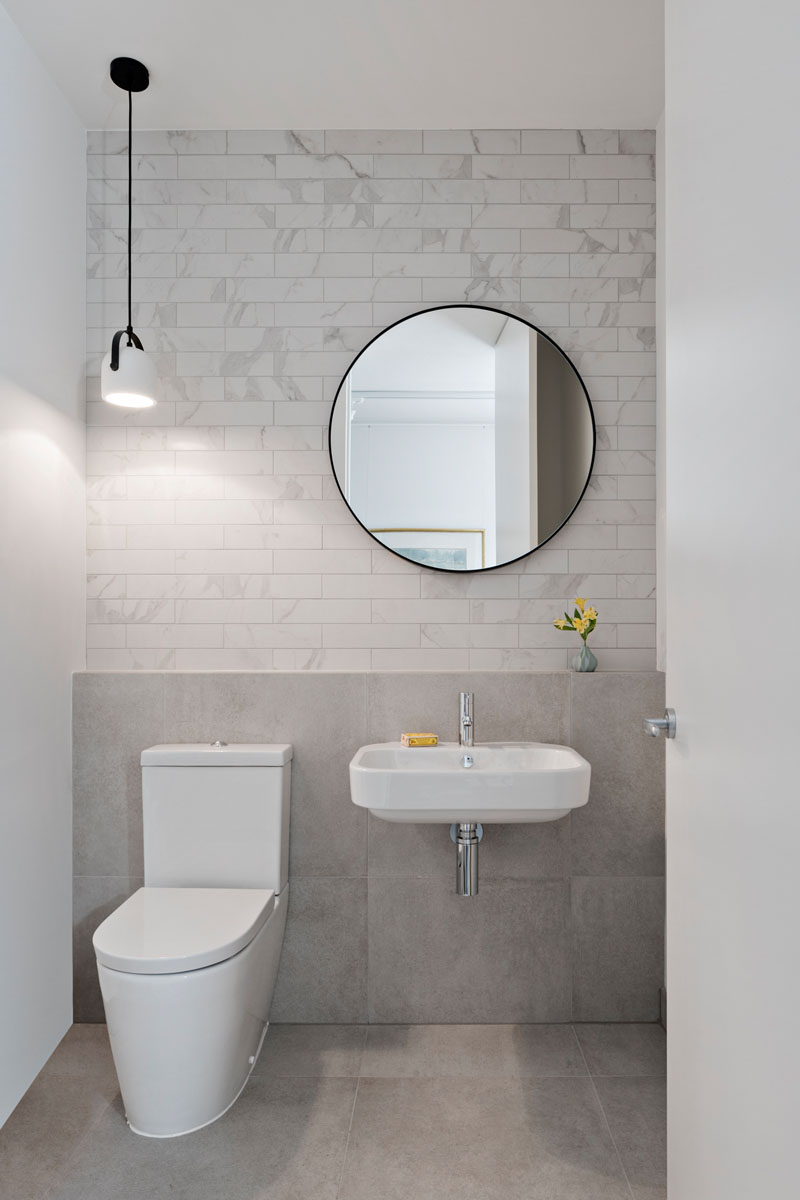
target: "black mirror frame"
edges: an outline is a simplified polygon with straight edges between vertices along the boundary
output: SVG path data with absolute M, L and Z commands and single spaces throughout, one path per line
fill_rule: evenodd
M 362 355 L 379 339 L 398 326 L 428 312 L 441 311 L 451 309 L 480 309 L 516 319 L 550 343 L 566 361 L 579 382 L 586 401 L 592 427 L 592 450 L 586 481 L 573 507 L 558 527 L 540 543 L 516 558 L 492 565 L 461 570 L 424 564 L 417 564 L 423 570 L 434 571 L 450 575 L 465 575 L 485 572 L 507 567 L 535 553 L 549 542 L 570 520 L 583 499 L 592 476 L 597 446 L 597 428 L 592 404 L 584 381 L 571 359 L 552 337 L 531 322 L 513 312 L 487 305 L 462 303 L 452 303 L 432 306 L 407 315 L 389 325 L 378 333 L 358 352 L 339 383 L 332 405 L 328 428 L 328 452 L 333 476 L 342 499 L 358 524 L 383 549 L 406 562 L 415 562 L 397 551 L 387 546 L 362 522 L 349 503 L 338 478 L 332 452 L 332 431 L 335 408 L 347 378 Z

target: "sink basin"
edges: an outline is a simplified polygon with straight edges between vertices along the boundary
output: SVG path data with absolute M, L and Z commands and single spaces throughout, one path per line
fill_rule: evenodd
M 404 747 L 398 741 L 360 747 L 349 765 L 352 802 L 386 821 L 425 823 L 519 823 L 557 820 L 588 801 L 591 770 L 589 762 L 568 746 L 540 743 L 487 743 L 467 748 L 454 743 L 441 743 L 434 747 Z M 463 766 L 465 755 L 472 756 L 472 767 Z

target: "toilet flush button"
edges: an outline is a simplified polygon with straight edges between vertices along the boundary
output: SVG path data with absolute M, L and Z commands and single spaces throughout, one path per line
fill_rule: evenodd
M 249 1065 L 251 1065 L 252 1066 L 255 1062 L 255 1056 L 250 1056 L 249 1059 Z

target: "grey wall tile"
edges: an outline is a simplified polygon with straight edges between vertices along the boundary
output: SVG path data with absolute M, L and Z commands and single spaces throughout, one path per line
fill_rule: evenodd
M 660 878 L 572 878 L 572 912 L 574 955 L 573 974 L 573 1019 L 577 1021 L 656 1022 L 659 1015 L 659 989 L 663 982 L 664 942 L 664 880 Z
M 290 841 L 290 874 L 360 876 L 366 874 L 366 811 L 356 808 L 350 801 L 348 763 L 357 749 L 366 741 L 364 676 L 352 674 L 304 673 L 238 674 L 216 673 L 166 676 L 165 718 L 168 739 L 179 741 L 205 740 L 287 742 L 293 744 Z
M 568 676 L 562 672 L 479 672 L 422 674 L 397 672 L 367 676 L 368 734 L 370 741 L 398 740 L 403 731 L 426 729 L 438 734 L 444 741 L 456 741 L 458 734 L 458 696 L 461 691 L 472 691 L 475 698 L 475 737 L 477 741 L 526 740 L 565 742 L 568 737 Z
M 279 1023 L 357 1023 L 365 1021 L 367 1014 L 367 879 L 299 878 L 291 881 L 287 926 L 270 1019 Z
M 480 848 L 480 877 L 482 881 L 521 878 L 560 878 L 569 874 L 569 818 L 560 821 L 535 824 L 486 824 Z M 446 825 L 388 822 L 369 815 L 369 851 L 368 872 L 370 876 L 430 876 L 453 884 L 455 873 L 455 851 Z
M 631 674 L 571 680 L 567 673 L 358 674 L 314 672 L 77 675 L 75 699 L 76 811 L 106 815 L 108 833 L 99 842 L 88 816 L 76 825 L 76 862 L 91 864 L 75 880 L 75 998 L 77 1020 L 103 1020 L 91 934 L 104 917 L 142 882 L 127 865 L 133 827 L 140 860 L 140 750 L 157 741 L 291 741 L 294 745 L 290 873 L 292 888 L 284 955 L 272 1018 L 283 1022 L 367 1020 L 367 971 L 372 971 L 372 1019 L 385 1022 L 567 1020 L 570 1010 L 570 959 L 575 945 L 575 1015 L 582 1020 L 652 1020 L 661 976 L 660 879 L 611 880 L 579 878 L 573 884 L 573 915 L 568 914 L 571 819 L 539 825 L 487 826 L 481 849 L 481 892 L 474 902 L 455 897 L 454 852 L 446 826 L 404 825 L 378 821 L 350 803 L 348 764 L 356 748 L 368 741 L 396 738 L 403 729 L 425 725 L 454 738 L 459 690 L 475 691 L 477 740 L 536 739 L 569 742 L 569 691 L 583 689 L 577 704 L 580 747 L 593 763 L 596 784 L 607 776 L 626 781 L 622 808 L 613 789 L 594 793 L 586 811 L 617 825 L 628 865 L 648 857 L 639 843 L 653 829 L 652 808 L 636 808 L 643 775 L 651 796 L 660 786 L 661 765 L 638 770 L 638 724 L 642 705 L 658 702 L 659 676 Z M 614 844 L 602 841 L 602 821 L 595 848 L 584 834 L 581 853 L 611 854 Z M 367 873 L 372 935 L 367 953 Z M 157 714 L 163 687 L 164 723 Z M 117 798 L 108 817 L 107 797 Z
M 78 674 L 73 677 L 73 799 L 74 867 L 76 875 L 133 875 L 143 873 L 140 756 L 142 749 L 163 741 L 163 676 L 155 674 Z
M 74 879 L 73 896 L 73 927 L 74 1021 L 79 1022 L 104 1022 L 105 1016 L 98 980 L 96 959 L 92 939 L 95 930 L 106 917 L 144 883 L 141 877 L 79 876 Z
M 230 742 L 250 742 L 267 741 L 265 686 L 264 675 L 256 673 L 190 673 L 165 675 L 165 739 L 171 742 L 210 742 L 218 739 Z
M 375 1022 L 486 1023 L 569 1020 L 570 963 L 568 889 L 565 883 L 543 880 L 487 882 L 475 898 L 456 897 L 453 884 L 431 879 L 370 878 L 369 887 L 370 1020 Z
M 664 741 L 646 736 L 642 728 L 642 717 L 664 714 L 664 677 L 662 672 L 571 674 L 571 745 L 592 763 L 592 783 L 588 805 L 572 813 L 572 872 L 577 875 L 661 875 L 664 871 Z

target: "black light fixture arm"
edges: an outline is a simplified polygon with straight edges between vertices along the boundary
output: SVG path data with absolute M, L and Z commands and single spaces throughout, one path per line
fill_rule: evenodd
M 127 145 L 128 165 L 127 259 L 127 310 L 128 320 L 126 329 L 115 333 L 112 342 L 110 369 L 114 371 L 119 370 L 119 348 L 122 337 L 127 336 L 127 345 L 143 350 L 142 343 L 133 330 L 132 323 L 132 95 L 134 91 L 143 91 L 149 86 L 149 73 L 146 67 L 135 59 L 117 58 L 111 62 L 110 73 L 113 82 L 128 93 L 128 141 Z
M 134 345 L 138 350 L 143 350 L 143 346 L 140 340 L 130 326 L 125 330 L 121 330 L 115 333 L 112 340 L 112 344 L 110 364 L 110 369 L 115 371 L 119 369 L 119 348 L 121 339 L 125 336 L 128 336 L 128 346 Z

